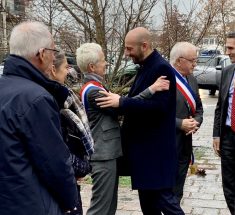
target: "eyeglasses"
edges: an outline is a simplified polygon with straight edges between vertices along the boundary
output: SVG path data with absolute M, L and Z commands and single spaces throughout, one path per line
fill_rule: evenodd
M 57 52 L 61 52 L 60 51 L 56 49 L 46 48 L 42 48 L 42 49 L 51 51 L 59 53 Z M 39 52 L 35 55 L 37 56 L 41 53 L 38 51 Z
M 198 59 L 197 58 L 193 59 L 188 59 L 184 57 L 180 57 L 178 58 L 182 58 L 192 63 L 193 65 L 193 63 L 197 63 Z
M 57 52 L 58 54 L 59 50 L 55 49 L 47 48 L 43 48 L 46 50 L 53 51 L 53 52 Z

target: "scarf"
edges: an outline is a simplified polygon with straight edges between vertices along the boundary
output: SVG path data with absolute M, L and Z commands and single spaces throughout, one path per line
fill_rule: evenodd
M 189 84 L 188 84 L 178 72 L 178 71 L 175 70 L 176 83 L 177 87 L 177 88 L 185 98 L 189 105 L 193 115 L 195 114 L 196 110 L 196 96 Z
M 107 91 L 101 83 L 97 81 L 92 81 L 94 80 L 90 81 L 89 81 L 82 86 L 80 92 L 80 96 L 83 104 L 85 108 L 85 110 L 88 110 L 88 106 L 87 95 L 88 91 L 91 89 L 99 88 L 100 90 Z
M 81 133 L 79 137 L 83 145 L 88 156 L 92 155 L 94 151 L 94 141 L 92 137 L 91 132 L 89 125 L 87 116 L 84 108 L 81 102 L 72 90 L 69 90 L 69 95 L 66 100 L 64 104 L 64 107 L 60 112 L 63 116 L 71 120 L 79 131 Z

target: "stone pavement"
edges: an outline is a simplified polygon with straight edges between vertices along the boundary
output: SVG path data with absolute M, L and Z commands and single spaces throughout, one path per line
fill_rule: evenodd
M 187 215 L 230 215 L 230 214 L 224 199 L 221 183 L 221 177 L 220 160 L 214 153 L 212 147 L 212 131 L 214 111 L 217 100 L 217 94 L 213 97 L 208 96 L 208 91 L 202 90 L 200 92 L 204 109 L 204 121 L 199 131 L 193 137 L 193 141 L 195 157 L 200 157 L 200 159 L 195 158 L 195 162 L 200 167 L 206 169 L 206 175 L 205 177 L 189 174 L 186 180 L 183 199 L 181 204 L 183 209 Z M 139 203 L 137 192 L 128 187 L 120 187 L 119 189 L 118 206 L 117 215 L 142 215 Z M 89 204 L 91 193 L 91 185 L 87 184 L 82 184 L 81 189 L 82 198 L 84 209 L 84 215 L 86 211 Z

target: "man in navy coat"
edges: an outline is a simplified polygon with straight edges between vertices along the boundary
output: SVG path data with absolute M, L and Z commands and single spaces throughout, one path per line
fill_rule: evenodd
M 60 120 L 59 109 L 63 107 L 64 102 L 68 95 L 68 90 L 63 86 L 57 82 L 48 79 L 46 71 L 52 66 L 54 57 L 55 47 L 54 42 L 48 28 L 44 24 L 37 22 L 24 22 L 16 26 L 12 30 L 9 43 L 10 47 L 10 54 L 4 64 L 4 69 L 3 74 L 0 79 L 0 86 L 1 90 L 0 99 L 0 194 L 0 215 L 64 215 L 66 211 L 71 211 L 75 212 L 78 201 L 77 185 L 71 163 L 70 153 L 63 140 Z
M 119 110 L 124 114 L 124 119 L 122 127 L 122 138 L 123 152 L 126 157 L 129 168 L 133 189 L 138 189 L 141 208 L 144 215 L 161 215 L 161 211 L 165 214 L 175 214 L 180 215 L 184 214 L 173 193 L 172 189 L 175 184 L 177 157 L 176 152 L 175 120 L 176 116 L 176 82 L 173 68 L 169 64 L 157 51 L 152 49 L 151 42 L 151 35 L 149 31 L 141 26 L 132 30 L 126 35 L 125 42 L 125 55 L 132 58 L 133 62 L 140 65 L 139 69 L 134 82 L 127 97 L 121 97 L 116 94 L 109 94 L 103 104 L 108 103 L 114 106 L 119 106 Z M 153 84 L 160 76 L 166 76 L 170 83 L 169 90 L 155 93 L 153 96 L 147 99 L 133 98 Z

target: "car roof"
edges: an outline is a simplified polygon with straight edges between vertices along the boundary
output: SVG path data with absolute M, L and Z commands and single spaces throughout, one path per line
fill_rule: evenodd
M 213 55 L 215 56 L 211 55 L 199 55 L 198 58 L 220 58 L 218 57 L 223 58 L 229 58 L 229 56 L 227 55 Z

